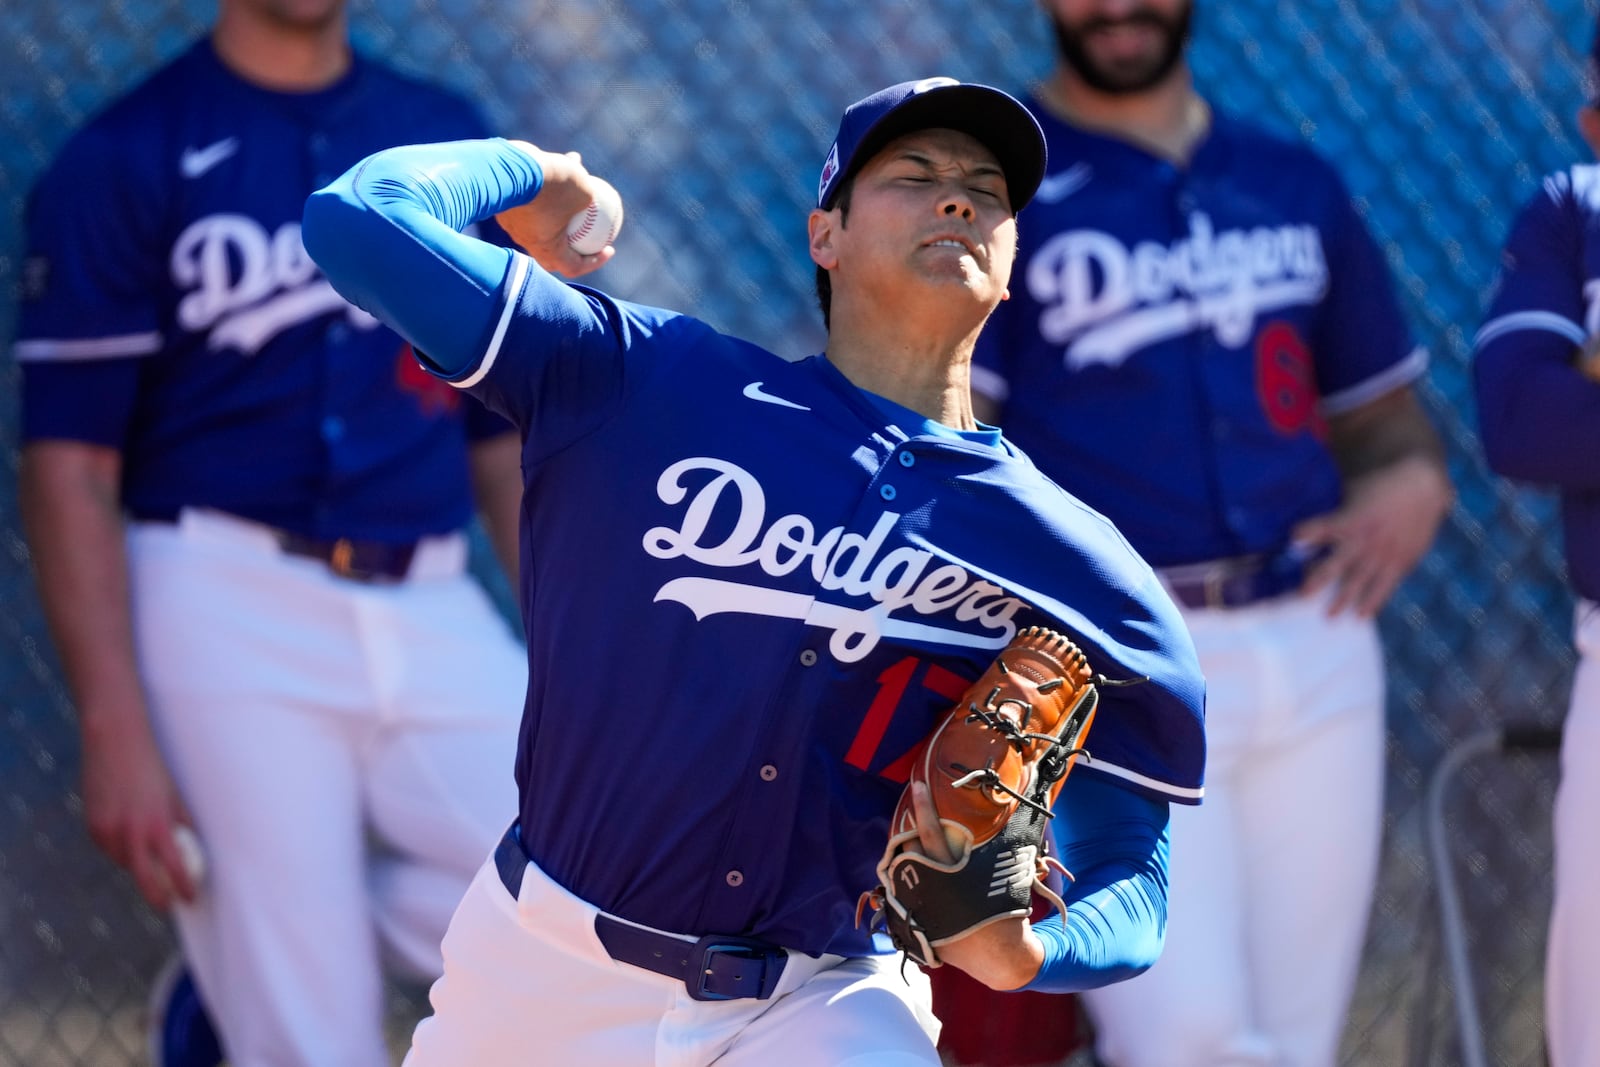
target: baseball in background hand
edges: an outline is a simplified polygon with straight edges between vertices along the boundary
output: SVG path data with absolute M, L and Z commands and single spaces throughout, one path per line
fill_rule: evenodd
M 191 828 L 182 824 L 176 824 L 172 832 L 174 844 L 183 861 L 186 872 L 191 880 L 197 887 L 204 882 L 207 867 L 204 853 L 197 836 Z
M 619 232 L 623 221 L 623 206 L 617 190 L 604 180 L 596 178 L 597 188 L 595 198 L 586 209 L 575 214 L 567 225 L 566 238 L 569 245 L 581 255 L 595 255 L 612 243 Z

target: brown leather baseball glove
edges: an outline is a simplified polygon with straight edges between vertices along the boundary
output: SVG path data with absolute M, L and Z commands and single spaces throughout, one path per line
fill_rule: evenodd
M 923 966 L 940 966 L 936 948 L 1001 919 L 1030 914 L 1034 891 L 1064 910 L 1062 900 L 1042 881 L 1051 864 L 1066 872 L 1042 850 L 1050 809 L 1078 755 L 1095 715 L 1101 678 L 1092 672 L 1083 653 L 1069 638 L 1041 626 L 1022 629 L 937 726 L 916 763 L 891 821 L 889 842 L 877 869 L 880 885 L 861 896 L 856 922 L 869 904 L 898 947 Z M 943 863 L 923 853 L 911 799 L 914 783 L 926 782 L 954 861 Z

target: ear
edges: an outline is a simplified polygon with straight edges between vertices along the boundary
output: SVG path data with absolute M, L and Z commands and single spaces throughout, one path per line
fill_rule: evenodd
M 1597 158 L 1600 158 L 1600 109 L 1591 104 L 1586 104 L 1578 109 L 1577 116 L 1577 124 L 1581 135 Z
M 829 211 L 814 209 L 808 217 L 808 244 L 811 257 L 816 265 L 826 270 L 831 270 L 838 266 L 838 257 L 834 242 L 839 219 L 837 210 Z

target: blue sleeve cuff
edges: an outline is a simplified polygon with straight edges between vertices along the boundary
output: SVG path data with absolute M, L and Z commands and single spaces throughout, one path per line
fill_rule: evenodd
M 1156 962 L 1165 939 L 1169 812 L 1166 804 L 1135 793 L 1097 775 L 1078 773 L 1071 776 L 1056 803 L 1057 819 L 1053 831 L 1060 859 L 1076 877 L 1062 897 L 1067 905 L 1066 915 L 1053 915 L 1033 927 L 1044 947 L 1044 960 L 1036 977 L 1024 989 L 1061 994 L 1105 986 L 1138 974 Z
M 340 295 L 394 327 L 446 377 L 472 366 L 484 351 L 500 316 L 500 290 L 516 254 L 504 248 L 461 234 L 466 227 L 534 197 L 542 187 L 543 170 L 528 152 L 503 139 L 397 147 L 368 157 L 328 187 L 313 194 L 305 208 L 301 237 L 307 250 Z

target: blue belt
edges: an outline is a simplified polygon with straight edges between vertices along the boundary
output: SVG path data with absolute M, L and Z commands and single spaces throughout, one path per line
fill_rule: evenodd
M 683 982 L 690 996 L 695 1000 L 770 999 L 787 962 L 787 951 L 757 940 L 727 935 L 707 935 L 694 940 L 642 927 L 612 917 L 602 912 L 595 916 L 595 932 L 611 958 Z M 513 824 L 496 847 L 494 859 L 501 881 L 512 896 L 518 898 L 529 860 L 521 845 L 518 825 Z
M 1328 548 L 1307 549 L 1292 545 L 1274 553 L 1263 553 L 1159 569 L 1158 573 L 1177 601 L 1189 608 L 1227 609 L 1241 607 L 1282 596 L 1300 589 L 1311 566 L 1328 554 Z

